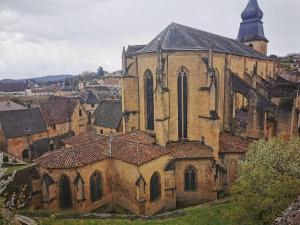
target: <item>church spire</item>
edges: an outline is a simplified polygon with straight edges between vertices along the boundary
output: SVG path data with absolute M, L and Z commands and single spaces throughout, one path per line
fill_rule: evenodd
M 258 51 L 265 54 L 267 53 L 267 44 L 268 40 L 266 38 L 264 33 L 264 29 L 262 20 L 263 16 L 263 12 L 260 8 L 258 4 L 257 0 L 249 0 L 249 1 L 245 9 L 242 13 L 241 15 L 242 19 L 242 23 L 240 24 L 240 28 L 237 40 L 244 43 Z

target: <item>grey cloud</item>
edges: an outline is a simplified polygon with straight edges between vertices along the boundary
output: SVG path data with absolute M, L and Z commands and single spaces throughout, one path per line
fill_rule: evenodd
M 96 70 L 97 66 L 102 65 L 109 70 L 119 69 L 121 65 L 121 52 L 122 46 L 130 44 L 146 44 L 171 22 L 176 22 L 230 37 L 236 38 L 240 21 L 240 15 L 248 0 L 132 0 L 0 0 L 0 78 L 15 76 L 21 77 L 35 74 L 39 75 L 69 73 L 75 74 L 85 70 Z M 295 28 L 295 21 L 300 21 L 300 1 L 292 0 L 258 0 L 265 14 L 264 21 L 266 34 L 270 42 L 270 53 L 282 55 L 300 50 L 299 38 L 300 30 Z

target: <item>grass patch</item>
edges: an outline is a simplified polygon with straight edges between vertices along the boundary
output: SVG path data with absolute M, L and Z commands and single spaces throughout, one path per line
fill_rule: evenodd
M 51 224 L 60 225 L 120 225 L 230 225 L 226 221 L 226 215 L 229 210 L 231 206 L 229 202 L 224 204 L 211 206 L 195 207 L 189 208 L 185 210 L 186 215 L 181 217 L 161 220 L 132 220 L 110 219 L 56 219 L 54 215 L 47 219 L 41 219 L 39 222 L 40 225 L 53 225 Z

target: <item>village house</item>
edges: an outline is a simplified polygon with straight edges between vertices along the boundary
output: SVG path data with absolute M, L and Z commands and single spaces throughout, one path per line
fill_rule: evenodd
M 7 111 L 0 111 L 0 141 L 1 151 L 15 158 L 27 161 L 37 157 L 44 153 L 43 148 L 39 140 L 46 138 L 48 136 L 47 131 L 47 127 L 45 122 L 39 109 L 35 108 L 36 109 L 26 109 Z
M 40 109 L 45 120 L 48 128 L 49 137 L 62 136 L 69 134 L 78 135 L 82 134 L 87 133 L 88 129 L 88 117 L 83 107 L 80 103 L 79 100 L 75 99 L 61 98 L 60 100 L 52 101 L 50 98 L 47 102 L 40 104 Z
M 96 93 L 92 90 L 87 90 L 82 94 L 84 95 L 80 98 L 81 104 L 83 104 L 84 109 L 88 116 L 88 119 L 90 125 L 92 122 L 92 118 L 94 113 L 98 106 L 100 102 L 100 100 Z
M 256 0 L 250 0 L 242 14 L 242 23 L 236 40 L 175 23 L 172 23 L 156 37 L 146 45 L 130 46 L 123 50 L 122 104 L 121 113 L 113 114 L 119 111 L 107 103 L 100 103 L 95 113 L 99 115 L 100 134 L 90 133 L 64 140 L 65 148 L 44 154 L 37 160 L 37 168 L 39 175 L 33 182 L 33 207 L 37 209 L 88 211 L 106 211 L 129 212 L 139 215 L 150 215 L 180 207 L 214 200 L 227 191 L 236 178 L 238 166 L 252 140 L 267 139 L 274 137 L 287 138 L 298 135 L 299 123 L 300 101 L 298 95 L 298 85 L 285 79 L 277 74 L 275 60 L 267 56 L 268 42 L 264 34 L 262 18 L 263 14 Z M 120 114 L 123 133 L 117 134 L 101 135 L 112 131 L 101 129 L 106 127 L 111 128 L 109 123 L 113 122 L 116 128 Z
M 98 106 L 94 114 L 94 118 L 93 127 L 94 131 L 99 134 L 103 134 L 107 135 L 115 133 L 123 132 L 122 123 L 122 106 L 120 101 L 114 100 L 103 100 Z

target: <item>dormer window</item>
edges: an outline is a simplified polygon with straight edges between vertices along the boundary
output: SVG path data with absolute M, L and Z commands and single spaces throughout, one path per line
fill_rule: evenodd
M 252 43 L 251 43 L 248 45 L 250 46 L 248 47 L 253 49 L 254 47 Z
M 79 110 L 79 117 L 82 117 L 82 110 Z

